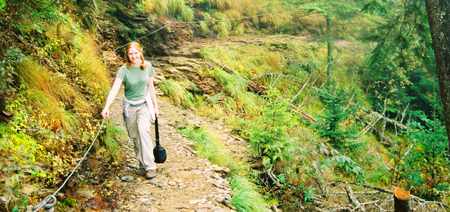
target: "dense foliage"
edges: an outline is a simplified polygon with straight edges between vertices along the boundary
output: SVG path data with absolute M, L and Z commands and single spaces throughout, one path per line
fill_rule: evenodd
M 98 113 L 110 84 L 108 68 L 116 64 L 108 64 L 108 53 L 114 52 L 120 43 L 145 36 L 145 43 L 161 54 L 163 49 L 179 47 L 171 41 L 178 39 L 190 40 L 192 36 L 222 39 L 226 41 L 201 49 L 199 56 L 206 65 L 193 71 L 161 77 L 158 87 L 172 102 L 203 116 L 224 120 L 234 133 L 249 142 L 250 162 L 243 167 L 230 156 L 218 139 L 200 128 L 190 126 L 178 129 L 180 133 L 194 142 L 201 155 L 215 163 L 232 169 L 230 180 L 234 194 L 232 201 L 239 210 L 265 210 L 273 204 L 288 211 L 313 210 L 316 206 L 335 210 L 334 200 L 328 194 L 343 192 L 336 182 L 343 182 L 387 188 L 400 185 L 423 199 L 450 202 L 449 166 L 447 140 L 439 98 L 435 63 L 424 1 L 407 0 L 321 1 L 299 0 L 215 0 L 63 1 L 59 5 L 50 0 L 19 1 L 15 0 L 0 0 L 0 56 L 0 113 L 12 115 L 0 120 L 0 193 L 15 203 L 15 210 L 23 209 L 28 201 L 32 201 L 38 188 L 30 185 L 56 185 L 74 164 L 80 153 L 98 128 Z M 114 164 L 123 159 L 117 142 L 123 133 L 113 123 L 107 123 L 96 153 L 105 155 L 106 161 Z M 165 28 L 150 36 L 150 32 L 169 22 L 181 25 Z M 228 42 L 231 35 L 240 42 Z M 177 31 L 179 26 L 187 33 Z

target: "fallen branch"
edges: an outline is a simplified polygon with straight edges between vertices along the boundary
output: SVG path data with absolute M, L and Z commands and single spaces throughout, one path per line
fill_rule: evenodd
M 389 123 L 395 125 L 393 126 L 400 127 L 398 128 L 405 130 L 409 128 L 405 125 L 397 121 L 387 117 L 379 113 L 374 111 L 365 110 L 363 111 L 370 114 L 368 115 L 373 115 L 377 117 L 378 118 L 380 118 Z
M 255 93 L 259 94 L 263 94 L 267 88 L 262 85 L 260 85 L 250 80 L 249 80 L 247 86 L 249 90 L 254 92 Z M 219 63 L 211 59 L 205 59 L 206 62 L 210 64 L 207 64 L 212 67 L 217 66 L 221 68 L 225 71 L 230 74 L 234 74 L 239 73 L 225 65 Z
M 393 196 L 394 192 L 383 188 L 380 188 L 378 187 L 365 184 L 359 184 L 350 182 L 340 181 L 336 181 L 329 183 L 332 184 L 338 183 L 347 185 L 348 184 L 359 186 L 379 191 L 384 193 L 391 194 L 392 194 Z M 442 208 L 444 208 L 449 209 L 450 207 L 444 203 L 436 201 L 429 201 L 421 198 L 414 195 L 411 195 L 411 199 L 423 204 L 434 204 L 438 205 Z
M 365 209 L 354 195 L 352 190 L 350 186 L 346 185 L 348 186 L 345 186 L 345 190 L 347 194 L 347 196 L 351 204 L 355 206 L 355 208 L 353 210 L 361 209 L 361 211 L 365 211 Z
M 311 77 L 308 77 L 307 81 L 303 84 L 302 88 L 298 91 L 296 95 L 294 95 L 291 99 L 290 104 L 293 104 L 296 100 L 298 97 L 302 92 L 308 84 L 310 80 L 312 77 L 312 75 L 309 76 Z
M 314 117 L 303 111 L 298 109 L 298 108 L 294 109 L 291 109 L 295 112 L 301 115 L 303 115 L 301 116 L 309 121 L 314 123 L 318 121 L 314 118 Z

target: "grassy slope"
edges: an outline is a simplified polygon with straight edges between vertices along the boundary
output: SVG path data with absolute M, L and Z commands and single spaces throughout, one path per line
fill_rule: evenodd
M 210 117 L 227 116 L 229 125 L 238 133 L 251 143 L 258 141 L 252 138 L 257 134 L 256 129 L 263 127 L 270 119 L 260 118 L 270 109 L 274 102 L 280 101 L 289 103 L 302 87 L 307 83 L 290 109 L 274 114 L 290 117 L 284 120 L 272 119 L 288 126 L 283 132 L 287 140 L 279 140 L 287 145 L 280 149 L 280 155 L 283 159 L 276 162 L 272 168 L 281 181 L 285 181 L 292 185 L 301 185 L 306 188 L 301 192 L 305 197 L 309 187 L 317 192 L 314 181 L 318 178 L 323 182 L 331 182 L 337 180 L 344 180 L 355 181 L 358 176 L 351 170 L 360 168 L 365 179 L 373 185 L 382 186 L 387 185 L 389 159 L 386 149 L 370 134 L 364 135 L 358 139 L 362 145 L 348 156 L 354 161 L 349 163 L 340 161 L 338 157 L 328 157 L 324 155 L 322 149 L 331 149 L 326 141 L 318 136 L 314 130 L 295 112 L 301 110 L 317 118 L 322 114 L 323 108 L 318 99 L 316 89 L 322 85 L 325 80 L 324 76 L 326 51 L 324 44 L 306 39 L 287 42 L 282 39 L 273 38 L 262 45 L 230 45 L 207 48 L 202 51 L 203 57 L 214 60 L 220 57 L 220 62 L 235 71 L 231 74 L 219 69 L 202 71 L 203 75 L 214 78 L 224 89 L 213 95 L 208 96 L 186 97 L 191 100 L 190 108 L 202 115 Z M 342 41 L 338 48 L 337 62 L 335 68 L 336 79 L 341 86 L 349 90 L 356 90 L 355 98 L 365 103 L 364 96 L 360 90 L 354 68 L 350 70 L 346 67 L 354 67 L 359 65 L 367 48 L 362 44 Z M 246 86 L 251 81 L 264 85 L 270 92 L 275 93 L 264 97 L 248 92 Z M 183 99 L 183 94 L 171 98 Z M 259 155 L 255 152 L 258 148 L 254 146 L 254 157 Z M 316 171 L 317 166 L 321 167 L 321 174 Z M 176 80 L 170 83 L 177 84 Z

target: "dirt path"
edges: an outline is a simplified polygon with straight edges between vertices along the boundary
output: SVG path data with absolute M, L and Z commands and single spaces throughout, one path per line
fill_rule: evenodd
M 225 178 L 226 173 L 224 172 L 223 168 L 213 165 L 208 161 L 197 156 L 192 148 L 191 143 L 180 135 L 176 130 L 177 123 L 183 115 L 188 113 L 168 103 L 166 99 L 160 98 L 159 104 L 161 112 L 160 119 L 160 130 L 161 142 L 168 152 L 168 158 L 166 162 L 158 166 L 158 176 L 151 180 L 147 180 L 137 173 L 138 162 L 135 158 L 132 143 L 128 141 L 124 141 L 122 147 L 126 157 L 125 167 L 120 171 L 117 177 L 110 182 L 117 188 L 118 201 L 117 206 L 118 211 L 233 211 L 229 208 L 231 197 L 231 191 Z M 120 101 L 115 101 L 112 107 L 114 115 L 113 120 L 121 125 L 125 130 L 120 113 L 121 110 Z
M 226 128 L 221 120 L 210 120 L 206 118 L 197 116 L 192 112 L 170 104 L 168 99 L 159 96 L 160 118 L 159 117 L 161 142 L 168 152 L 168 159 L 164 164 L 158 165 L 158 175 L 155 179 L 147 180 L 137 172 L 138 163 L 134 155 L 133 144 L 129 141 L 122 141 L 121 147 L 127 158 L 117 176 L 112 176 L 107 184 L 115 189 L 115 208 L 119 211 L 233 211 L 231 204 L 231 190 L 225 177 L 227 173 L 223 168 L 212 164 L 207 160 L 196 155 L 193 144 L 178 133 L 175 128 L 189 124 L 201 126 L 218 136 L 218 137 L 236 158 L 245 159 L 247 150 L 246 142 L 239 138 L 232 135 L 230 130 Z M 201 48 L 207 46 L 209 42 L 202 40 L 197 42 L 189 43 L 179 49 L 175 50 L 171 56 L 151 59 L 158 71 L 157 81 L 169 78 L 192 76 L 204 63 L 199 54 Z M 119 124 L 121 128 L 125 129 L 121 113 L 121 99 L 116 99 L 111 109 L 113 113 L 113 121 Z M 238 43 L 247 41 L 229 39 L 220 43 Z

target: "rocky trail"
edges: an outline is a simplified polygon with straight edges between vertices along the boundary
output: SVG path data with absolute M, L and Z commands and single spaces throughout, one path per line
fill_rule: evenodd
M 158 164 L 157 177 L 151 180 L 145 179 L 138 171 L 138 161 L 136 160 L 132 142 L 127 140 L 121 141 L 120 147 L 125 156 L 125 160 L 112 176 L 108 176 L 100 188 L 94 188 L 109 197 L 110 206 L 104 206 L 95 200 L 95 195 L 83 195 L 87 200 L 85 206 L 93 210 L 138 211 L 235 211 L 231 205 L 231 190 L 226 179 L 229 170 L 210 163 L 208 160 L 197 155 L 192 143 L 177 132 L 177 128 L 190 124 L 203 127 L 217 136 L 234 156 L 242 159 L 246 154 L 247 149 L 245 141 L 231 134 L 231 130 L 226 128 L 222 120 L 212 120 L 195 115 L 193 111 L 188 110 L 172 105 L 169 100 L 158 92 L 158 102 L 160 109 L 159 124 L 161 143 L 166 149 L 168 153 L 167 161 L 162 164 Z M 200 48 L 206 46 L 208 42 L 189 43 L 173 52 L 170 56 L 151 58 L 152 62 L 157 69 L 156 84 L 163 79 L 172 78 L 187 77 L 197 82 L 203 82 L 196 71 L 206 64 L 200 57 Z M 113 122 L 126 132 L 122 116 L 121 97 L 113 103 L 111 110 L 113 114 L 111 118 Z M 107 53 L 110 64 L 117 63 L 118 57 Z M 154 135 L 154 124 L 151 131 Z M 212 86 L 205 84 L 205 88 Z M 82 189 L 77 193 L 84 193 Z
M 195 117 L 186 117 L 191 112 L 182 110 L 170 104 L 167 100 L 160 98 L 159 104 L 161 112 L 160 117 L 160 132 L 161 142 L 168 152 L 168 158 L 165 163 L 158 165 L 158 173 L 157 177 L 151 180 L 147 180 L 137 173 L 138 162 L 135 158 L 132 143 L 125 141 L 122 145 L 123 150 L 126 155 L 126 165 L 112 181 L 117 189 L 118 200 L 117 205 L 118 211 L 233 211 L 230 207 L 231 191 L 225 178 L 228 170 L 212 164 L 207 160 L 197 156 L 190 142 L 179 134 L 176 129 L 178 123 L 185 123 L 188 119 L 200 122 L 202 120 L 195 120 Z M 113 107 L 115 112 L 114 121 L 118 122 L 123 127 L 123 122 L 120 116 L 120 101 L 116 101 L 116 103 Z

